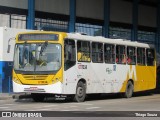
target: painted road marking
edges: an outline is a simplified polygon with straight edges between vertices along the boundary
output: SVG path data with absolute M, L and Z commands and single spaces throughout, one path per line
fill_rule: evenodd
M 47 110 L 45 111 L 51 110 L 53 109 L 37 109 L 37 111 L 42 111 L 45 110 L 43 111 Z
M 71 108 L 77 107 L 79 106 L 68 106 Z
M 0 109 L 3 108 L 2 109 L 6 108 L 10 108 L 9 107 L 0 107 Z
M 35 107 L 36 108 L 41 108 L 54 107 L 58 105 L 45 105 L 47 106 L 43 106 Z
M 85 109 L 91 110 L 92 109 L 97 109 L 101 107 L 90 107 Z
M 6 106 L 16 105 L 14 104 L 2 104 L 4 105 L 0 105 L 1 106 L 3 106 L 8 105 Z

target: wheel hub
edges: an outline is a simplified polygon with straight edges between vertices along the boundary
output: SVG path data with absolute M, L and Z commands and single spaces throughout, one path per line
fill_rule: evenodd
M 83 95 L 83 89 L 84 88 L 80 87 L 77 89 L 77 93 L 78 97 L 82 97 Z

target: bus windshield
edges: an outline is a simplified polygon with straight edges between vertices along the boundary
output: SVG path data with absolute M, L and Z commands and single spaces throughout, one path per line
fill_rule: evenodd
M 45 43 L 31 44 L 26 44 L 28 43 L 22 44 L 16 44 L 15 49 L 14 65 L 14 69 L 18 71 L 22 71 L 37 72 L 45 72 L 49 71 L 51 72 L 55 72 L 59 70 L 61 66 L 61 45 L 59 44 L 53 44 L 46 42 Z

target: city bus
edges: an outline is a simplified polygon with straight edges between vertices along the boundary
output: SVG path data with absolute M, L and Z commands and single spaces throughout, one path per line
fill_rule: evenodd
M 70 96 L 73 100 L 77 102 L 81 102 L 85 101 L 86 95 L 94 94 L 109 93 L 121 93 L 124 97 L 128 98 L 132 97 L 134 92 L 150 90 L 154 89 L 156 86 L 156 53 L 154 45 L 150 44 L 127 40 L 119 39 L 114 39 L 106 38 L 98 36 L 90 36 L 77 33 L 54 32 L 40 31 L 31 32 L 19 33 L 16 37 L 16 42 L 14 54 L 13 81 L 13 91 L 16 93 L 30 93 L 34 101 L 39 102 L 44 100 L 47 96 L 52 95 Z

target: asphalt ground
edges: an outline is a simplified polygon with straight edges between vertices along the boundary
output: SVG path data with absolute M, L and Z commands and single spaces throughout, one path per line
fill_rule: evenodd
M 34 102 L 31 98 L 29 94 L 0 94 L 1 95 L 0 104 L 0 111 L 22 112 L 42 112 L 43 118 L 29 118 L 30 120 L 35 119 L 40 120 L 42 119 L 47 120 L 51 119 L 60 120 L 79 120 L 83 119 L 88 120 L 109 120 L 107 119 L 116 120 L 148 120 L 159 120 L 160 118 L 160 90 L 155 90 L 157 91 L 136 93 L 133 97 L 129 99 L 123 98 L 118 94 L 103 94 L 100 98 L 100 96 L 91 97 L 91 98 L 87 97 L 86 101 L 81 103 L 77 103 L 70 100 L 56 100 L 52 98 L 48 98 L 43 102 Z M 146 116 L 142 116 L 145 115 L 149 113 L 152 114 L 157 114 L 158 116 L 159 117 L 154 116 L 152 117 Z M 136 116 L 140 114 L 141 116 Z M 7 118 L 8 120 L 11 118 Z M 17 118 L 15 119 L 19 119 L 21 118 Z M 22 118 L 25 119 L 27 118 Z
M 18 99 L 31 98 L 30 94 L 28 93 L 0 93 L 0 100 L 14 99 Z M 134 93 L 134 96 L 142 96 L 140 95 L 144 96 L 142 95 L 155 94 L 160 94 L 160 89 L 154 89 L 156 90 L 148 91 Z M 102 94 L 100 98 L 98 96 L 98 99 L 102 99 L 105 98 L 106 95 L 109 95 L 112 99 L 112 96 L 115 97 L 118 95 L 119 98 L 120 96 L 120 94 Z M 87 97 L 88 100 L 88 98 L 91 99 L 97 99 L 93 97 L 92 98 L 88 97 Z

